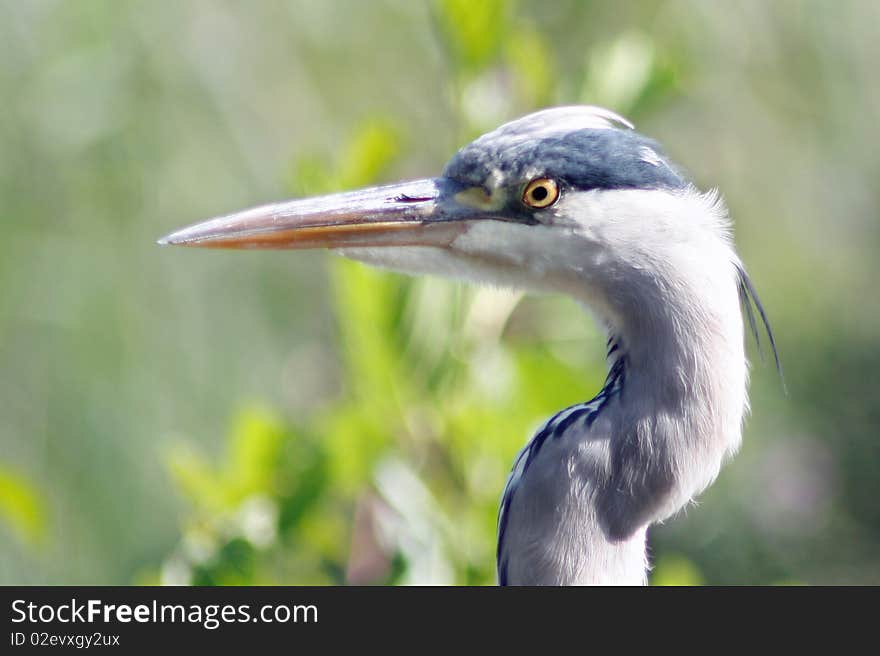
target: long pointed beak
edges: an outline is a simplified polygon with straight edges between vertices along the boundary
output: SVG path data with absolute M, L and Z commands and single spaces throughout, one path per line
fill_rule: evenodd
M 462 186 L 445 178 L 419 180 L 343 193 L 266 205 L 213 219 L 184 228 L 160 239 L 157 243 L 199 247 L 242 249 L 294 249 L 424 245 L 446 247 L 466 228 L 462 220 L 474 216 L 475 210 L 459 204 L 455 198 Z

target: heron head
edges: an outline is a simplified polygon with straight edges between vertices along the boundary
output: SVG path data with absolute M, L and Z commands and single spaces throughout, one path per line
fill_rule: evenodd
M 159 243 L 221 248 L 329 248 L 355 259 L 409 273 L 433 273 L 495 284 L 558 291 L 601 289 L 600 297 L 634 295 L 631 279 L 626 289 L 614 290 L 614 284 L 635 274 L 654 282 L 678 249 L 708 256 L 727 245 L 724 216 L 692 188 L 654 142 L 636 133 L 625 119 L 598 107 L 579 106 L 543 110 L 504 125 L 461 148 L 438 177 L 313 198 L 271 204 L 203 222 L 166 236 Z

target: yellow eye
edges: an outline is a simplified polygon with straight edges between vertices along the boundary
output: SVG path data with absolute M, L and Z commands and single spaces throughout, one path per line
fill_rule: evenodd
M 548 178 L 536 178 L 527 185 L 524 191 L 522 199 L 523 203 L 530 207 L 538 209 L 545 208 L 555 203 L 559 196 L 559 187 L 555 180 Z

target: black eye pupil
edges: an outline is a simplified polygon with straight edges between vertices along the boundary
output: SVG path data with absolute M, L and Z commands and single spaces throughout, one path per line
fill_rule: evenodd
M 539 186 L 534 188 L 531 193 L 532 199 L 539 202 L 545 200 L 548 196 L 548 190 L 544 186 Z

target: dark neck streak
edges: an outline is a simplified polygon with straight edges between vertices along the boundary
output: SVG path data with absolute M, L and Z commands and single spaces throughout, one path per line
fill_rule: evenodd
M 576 404 L 560 411 L 549 420 L 542 431 L 535 436 L 535 441 L 543 442 L 548 436 L 559 437 L 565 433 L 569 427 L 579 420 L 584 420 L 586 428 L 590 427 L 611 399 L 616 395 L 621 395 L 625 384 L 627 356 L 620 346 L 620 341 L 613 335 L 609 338 L 607 358 L 612 360 L 609 370 L 602 388 L 597 395 L 588 401 Z
M 668 303 L 663 312 L 652 314 L 636 311 L 627 314 L 627 393 L 609 410 L 614 431 L 608 443 L 607 478 L 601 483 L 597 502 L 598 520 L 611 543 L 627 540 L 650 524 L 667 518 L 709 485 L 718 473 L 725 456 L 737 448 L 745 399 L 745 369 L 741 324 L 733 285 L 707 302 Z
M 499 580 L 500 585 L 507 585 L 507 562 L 502 560 L 502 554 L 509 508 L 520 481 L 548 438 L 560 438 L 575 422 L 584 421 L 584 428 L 589 428 L 613 397 L 621 398 L 626 378 L 627 355 L 620 345 L 620 340 L 612 334 L 607 341 L 608 352 L 606 356 L 611 362 L 603 387 L 591 400 L 568 407 L 553 415 L 535 435 L 522 451 L 516 461 L 504 491 L 499 510 L 497 560 Z

